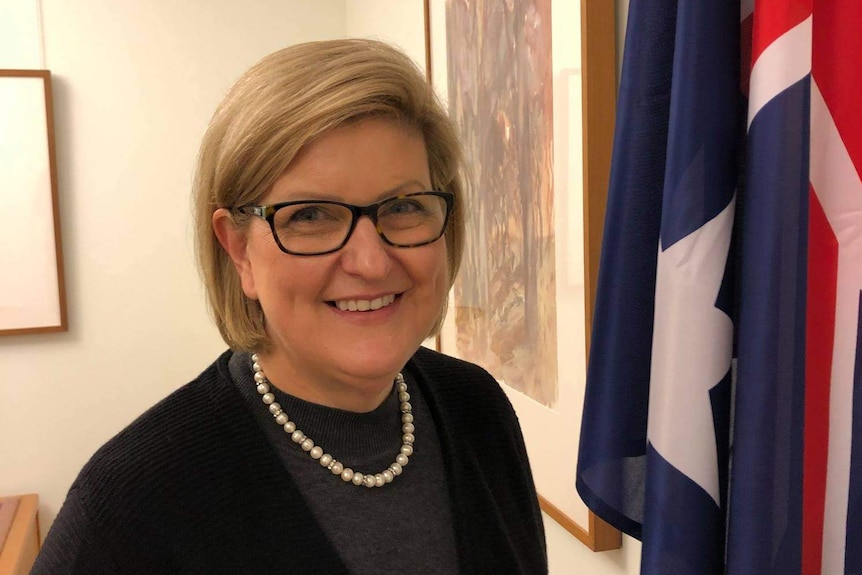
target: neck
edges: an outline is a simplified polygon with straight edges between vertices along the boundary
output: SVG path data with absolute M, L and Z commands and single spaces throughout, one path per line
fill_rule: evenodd
M 372 411 L 382 404 L 391 391 L 397 372 L 374 378 L 361 378 L 321 373 L 304 373 L 297 371 L 290 362 L 274 353 L 259 353 L 259 362 L 270 383 L 285 393 L 312 403 L 357 413 L 364 413 Z

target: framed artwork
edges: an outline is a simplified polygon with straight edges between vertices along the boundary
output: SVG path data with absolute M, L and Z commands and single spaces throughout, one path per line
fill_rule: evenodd
M 515 408 L 521 424 L 543 510 L 586 545 L 596 551 L 619 548 L 622 535 L 591 513 L 575 492 L 575 475 L 589 342 L 612 144 L 615 100 L 615 24 L 613 3 L 602 0 L 525 0 L 517 2 L 467 2 L 463 0 L 426 0 L 426 49 L 429 78 L 459 127 L 471 188 L 465 256 L 450 299 L 450 309 L 438 343 L 440 351 L 483 365 L 499 380 Z
M 0 335 L 66 331 L 67 321 L 59 219 L 50 72 L 43 70 L 0 70 L 0 189 L 0 271 Z

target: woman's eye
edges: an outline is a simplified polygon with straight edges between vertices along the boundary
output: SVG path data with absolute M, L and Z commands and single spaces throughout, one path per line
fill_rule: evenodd
M 424 207 L 421 202 L 407 199 L 393 201 L 390 205 L 386 207 L 385 212 L 387 214 L 399 215 L 404 214 L 420 213 L 424 211 Z
M 290 222 L 313 222 L 328 218 L 329 214 L 320 206 L 307 206 L 299 209 L 290 216 Z

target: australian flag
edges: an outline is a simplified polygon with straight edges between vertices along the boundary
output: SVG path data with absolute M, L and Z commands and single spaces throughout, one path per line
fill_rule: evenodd
M 862 572 L 862 394 L 862 316 L 862 115 L 856 102 L 862 92 L 862 4 L 850 1 L 761 0 L 734 5 L 725 1 L 631 0 L 579 456 L 577 489 L 590 508 L 606 522 L 642 540 L 642 574 L 840 575 Z

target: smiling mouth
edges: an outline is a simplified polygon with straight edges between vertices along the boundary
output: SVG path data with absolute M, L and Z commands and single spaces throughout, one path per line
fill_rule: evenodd
M 392 304 L 397 298 L 396 294 L 391 294 L 370 300 L 339 300 L 326 302 L 331 306 L 336 307 L 342 311 L 355 311 L 364 312 L 377 310 Z

